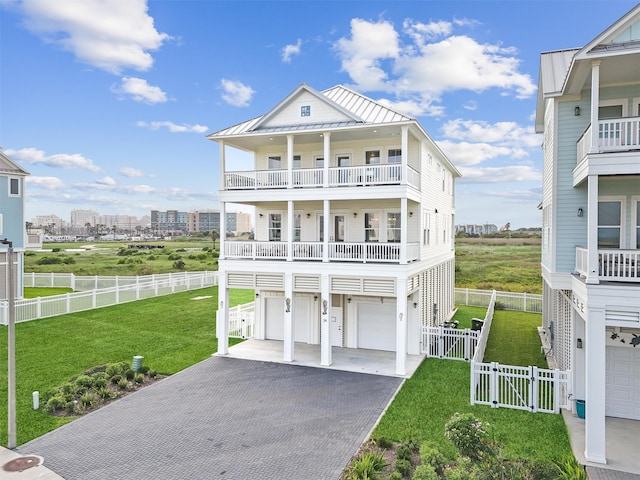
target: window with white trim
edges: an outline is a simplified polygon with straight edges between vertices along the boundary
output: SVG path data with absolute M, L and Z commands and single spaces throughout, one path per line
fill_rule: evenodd
M 269 156 L 268 159 L 268 169 L 280 169 L 281 167 L 281 156 Z
M 430 241 L 430 214 L 425 212 L 424 215 L 423 236 L 423 244 L 424 246 L 428 246 Z
M 389 164 L 396 163 L 401 163 L 402 157 L 402 150 L 400 149 L 389 149 L 388 152 L 388 158 L 387 160 Z
M 387 242 L 395 243 L 399 243 L 401 240 L 401 212 L 387 212 Z
M 370 212 L 364 214 L 365 232 L 365 242 L 379 242 L 379 214 L 376 212 Z
M 621 231 L 622 227 L 621 223 L 622 201 L 598 201 L 598 248 L 621 248 Z
M 302 105 L 301 108 L 300 113 L 301 111 L 301 117 L 309 117 L 311 114 L 310 105 Z
M 299 242 L 301 239 L 301 214 L 299 213 L 294 213 L 294 217 L 293 220 L 294 224 L 293 241 Z

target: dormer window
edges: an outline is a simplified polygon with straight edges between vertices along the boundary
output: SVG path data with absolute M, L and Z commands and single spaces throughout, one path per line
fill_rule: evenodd
M 311 105 L 304 105 L 302 106 L 301 107 L 301 117 L 309 117 L 311 113 L 310 106 Z

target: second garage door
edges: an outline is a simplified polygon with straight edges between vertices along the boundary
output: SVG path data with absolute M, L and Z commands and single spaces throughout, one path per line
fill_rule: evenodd
M 396 350 L 396 303 L 368 303 L 358 302 L 358 348 L 393 351 Z
M 640 420 L 640 349 L 625 347 L 607 347 L 606 354 L 606 406 L 605 411 L 608 416 Z

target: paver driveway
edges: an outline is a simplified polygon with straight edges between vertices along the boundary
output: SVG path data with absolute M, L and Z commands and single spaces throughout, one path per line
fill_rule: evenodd
M 46 466 L 68 480 L 119 480 L 220 479 L 335 480 L 370 431 L 402 382 L 399 378 L 221 357 L 212 357 L 200 363 L 19 447 L 18 453 L 42 455 Z

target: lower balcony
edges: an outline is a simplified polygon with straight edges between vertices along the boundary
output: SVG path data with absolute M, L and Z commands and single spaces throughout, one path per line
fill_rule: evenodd
M 632 282 L 640 283 L 640 250 L 604 249 L 598 249 L 598 280 L 603 281 Z M 588 250 L 584 247 L 576 247 L 576 272 L 582 276 L 586 277 L 588 273 Z
M 328 262 L 382 263 L 390 263 L 397 264 L 402 263 L 400 244 L 396 243 L 363 243 L 330 242 L 326 244 Z M 229 241 L 224 244 L 225 259 L 276 260 L 289 260 L 289 246 L 287 242 Z M 325 242 L 292 242 L 291 247 L 291 259 L 295 261 L 322 261 L 324 256 Z M 407 243 L 407 263 L 419 260 L 420 249 L 418 243 Z

